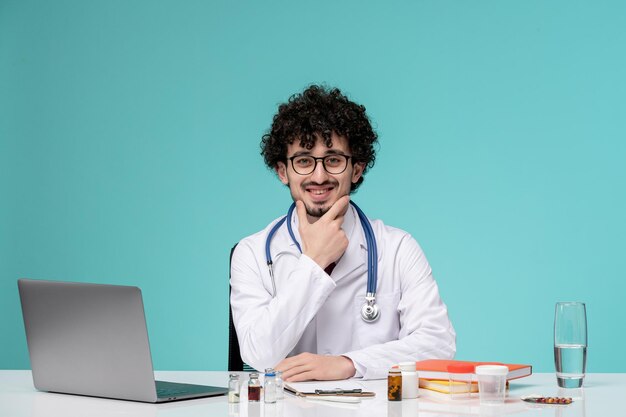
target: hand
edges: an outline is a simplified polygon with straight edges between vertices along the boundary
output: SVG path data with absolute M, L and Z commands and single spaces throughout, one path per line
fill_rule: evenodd
M 286 358 L 277 365 L 275 369 L 283 372 L 283 380 L 290 382 L 297 382 L 311 380 L 338 380 L 350 378 L 355 375 L 356 370 L 351 359 L 344 356 L 332 356 L 320 355 L 306 352 L 292 357 Z
M 348 208 L 349 196 L 346 195 L 337 200 L 323 216 L 314 223 L 309 223 L 307 216 L 305 207 L 303 201 L 296 201 L 296 208 L 299 221 L 299 230 L 302 243 L 302 252 L 313 260 L 323 269 L 340 258 L 343 254 L 348 246 L 349 241 L 345 233 L 341 227 L 343 223 L 344 216 Z

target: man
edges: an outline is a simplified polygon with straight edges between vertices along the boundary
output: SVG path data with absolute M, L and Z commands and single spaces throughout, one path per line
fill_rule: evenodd
M 362 183 L 364 174 L 374 163 L 377 138 L 363 107 L 349 100 L 337 89 L 329 89 L 313 85 L 280 106 L 269 132 L 263 138 L 261 146 L 265 162 L 289 189 L 296 206 L 292 218 L 279 225 L 279 218 L 261 231 L 242 240 L 234 251 L 231 270 L 231 305 L 243 361 L 257 369 L 272 367 L 283 372 L 283 378 L 288 381 L 345 379 L 350 377 L 383 378 L 392 365 L 402 361 L 453 357 L 455 352 L 455 334 L 431 274 L 431 269 L 419 245 L 407 232 L 384 225 L 380 220 L 370 220 L 377 247 L 377 276 L 376 303 L 381 313 L 375 321 L 367 322 L 361 317 L 368 278 L 368 246 L 364 227 L 349 197 Z M 266 250 L 267 237 L 273 270 L 273 280 L 270 272 Z

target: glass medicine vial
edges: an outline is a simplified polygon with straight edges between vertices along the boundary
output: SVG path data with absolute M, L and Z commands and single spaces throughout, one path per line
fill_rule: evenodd
M 239 403 L 240 399 L 240 389 L 239 374 L 229 374 L 229 382 L 228 403 Z
M 264 387 L 263 391 L 264 395 L 264 403 L 276 403 L 276 374 L 273 368 L 268 368 L 265 370 Z
M 254 372 L 250 374 L 248 385 L 248 402 L 256 402 L 260 401 L 261 386 L 259 381 L 259 377 L 258 373 Z
M 400 369 L 394 368 L 390 368 L 388 376 L 388 401 L 402 401 L 402 375 Z
M 276 399 L 279 400 L 284 399 L 284 382 L 282 376 L 282 371 L 275 371 L 276 375 Z

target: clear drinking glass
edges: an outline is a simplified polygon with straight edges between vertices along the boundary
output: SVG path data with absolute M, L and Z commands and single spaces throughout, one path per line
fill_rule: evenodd
M 587 344 L 587 331 L 586 308 L 584 303 L 580 302 L 559 302 L 556 304 L 554 325 L 554 352 L 556 372 L 558 386 L 564 388 L 580 388 L 582 385 L 586 366 Z

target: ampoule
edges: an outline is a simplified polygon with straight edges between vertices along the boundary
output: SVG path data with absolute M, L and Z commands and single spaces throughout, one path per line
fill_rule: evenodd
M 276 399 L 279 400 L 284 399 L 284 382 L 282 376 L 282 372 L 280 371 L 276 371 Z
M 259 377 L 258 373 L 254 372 L 250 374 L 248 385 L 248 402 L 256 402 L 260 401 L 261 385 L 260 387 Z
M 229 386 L 228 399 L 229 403 L 239 403 L 240 399 L 240 389 L 239 374 L 229 374 Z
M 264 387 L 264 403 L 276 403 L 276 374 L 273 368 L 268 368 L 265 370 Z

